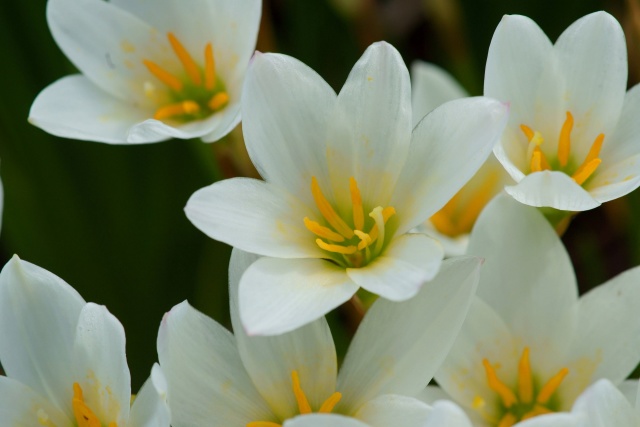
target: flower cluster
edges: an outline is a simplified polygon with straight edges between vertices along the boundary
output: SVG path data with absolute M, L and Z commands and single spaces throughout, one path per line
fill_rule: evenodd
M 560 238 L 573 215 L 629 193 L 640 185 L 640 88 L 626 92 L 627 66 L 624 33 L 615 18 L 601 11 L 578 19 L 553 44 L 532 20 L 521 16 L 505 16 L 496 29 L 487 60 L 484 97 L 470 97 L 443 69 L 417 62 L 411 76 L 399 52 L 385 41 L 372 44 L 355 65 L 338 94 L 315 71 L 296 59 L 279 53 L 254 53 L 261 9 L 258 0 L 48 0 L 47 16 L 54 39 L 82 73 L 64 78 L 47 87 L 34 101 L 29 121 L 54 135 L 112 143 L 146 143 L 174 137 L 218 141 L 242 121 L 247 151 L 262 179 L 237 177 L 219 181 L 192 194 L 185 208 L 186 217 L 204 233 L 234 247 L 229 266 L 229 294 L 232 332 L 185 301 L 173 307 L 160 322 L 157 340 L 158 362 L 138 394 L 132 394 L 123 327 L 105 307 L 87 302 L 70 286 L 50 272 L 14 256 L 0 272 L 0 361 L 7 376 L 0 376 L 0 424 L 12 426 L 73 427 L 487 427 L 640 426 L 640 389 L 629 376 L 640 362 L 640 267 L 632 268 L 580 297 L 572 264 Z M 341 364 L 326 314 L 346 303 L 363 313 Z

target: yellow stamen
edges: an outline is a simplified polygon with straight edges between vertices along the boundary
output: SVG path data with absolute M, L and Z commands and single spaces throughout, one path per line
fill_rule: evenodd
M 357 247 L 359 251 L 367 247 L 373 243 L 373 241 L 370 235 L 359 230 L 354 230 L 354 233 L 361 240 Z
M 198 66 L 194 60 L 186 49 L 182 44 L 175 36 L 171 31 L 167 35 L 170 43 L 174 51 L 178 57 L 182 64 L 189 77 L 194 84 L 198 86 L 202 85 L 202 80 Z
M 387 207 L 383 209 L 382 210 L 382 215 L 383 223 L 386 224 L 386 223 L 391 216 L 393 216 L 396 212 L 394 208 L 392 207 Z M 372 228 L 369 233 L 368 233 L 372 240 L 372 242 L 377 240 L 379 232 L 378 231 L 378 226 L 377 221 Z M 371 216 L 372 218 L 371 212 L 369 216 Z
M 339 401 L 341 400 L 342 394 L 339 392 L 335 392 L 328 398 L 327 398 L 318 411 L 318 413 L 331 413 L 334 408 Z
M 538 146 L 537 148 L 536 146 L 532 155 L 530 165 L 530 169 L 532 173 L 541 171 L 542 169 L 542 153 Z
M 328 244 L 320 239 L 316 239 L 316 244 L 322 249 L 327 251 L 341 254 L 345 255 L 349 255 L 353 254 L 357 251 L 357 247 L 352 245 L 348 246 L 344 246 L 332 244 Z
M 568 162 L 570 151 L 570 135 L 573 127 L 574 121 L 572 114 L 568 110 L 566 113 L 566 119 L 562 127 L 559 138 L 558 149 L 558 160 L 561 167 L 565 167 Z
M 143 60 L 142 62 L 153 75 L 176 92 L 180 92 L 183 88 L 182 82 L 176 77 L 172 74 L 165 70 L 154 62 L 147 60 Z
M 354 234 L 347 224 L 340 218 L 331 205 L 324 196 L 314 175 L 312 178 L 311 190 L 316 204 L 322 215 L 333 228 L 344 237 L 348 239 L 352 238 Z
M 353 206 L 353 210 L 354 228 L 361 231 L 364 227 L 364 213 L 362 203 L 361 195 L 356 181 L 354 177 L 350 177 L 350 190 L 352 201 Z
M 483 359 L 483 364 L 486 372 L 487 380 L 489 387 L 497 393 L 501 398 L 505 407 L 508 408 L 510 407 L 518 401 L 514 393 L 504 383 L 500 381 L 494 369 L 491 365 L 487 359 Z
M 528 141 L 531 141 L 533 138 L 535 133 L 534 132 L 531 128 L 523 124 L 521 124 L 520 127 L 523 132 L 525 135 Z
M 498 427 L 510 427 L 512 426 L 518 421 L 515 415 L 511 413 L 506 413 L 498 423 Z
M 579 185 L 582 185 L 593 173 L 601 163 L 601 159 L 597 158 L 587 163 L 582 166 L 572 175 L 572 179 Z
M 173 117 L 188 114 L 193 114 L 197 113 L 200 109 L 199 105 L 193 101 L 185 101 L 174 104 L 172 104 L 159 108 L 154 115 L 154 119 L 158 120 L 162 120 Z
M 586 158 L 584 162 L 582 163 L 584 164 L 588 163 L 597 158 L 598 158 L 605 136 L 604 134 L 599 134 L 594 141 Z
M 304 223 L 308 230 L 320 237 L 336 242 L 342 242 L 345 240 L 344 237 L 326 227 L 322 226 L 318 223 L 309 219 L 310 218 L 304 217 Z
M 553 411 L 545 407 L 538 405 L 536 405 L 532 410 L 528 412 L 523 415 L 521 420 L 525 420 L 531 418 L 541 415 L 552 413 Z
M 101 427 L 101 422 L 95 414 L 84 401 L 82 389 L 78 383 L 74 383 L 73 388 L 74 394 L 72 400 L 72 408 L 78 427 Z M 117 427 L 116 422 L 112 422 L 107 426 L 112 427 Z
M 229 100 L 229 95 L 225 92 L 218 92 L 212 97 L 208 103 L 209 108 L 214 111 L 215 111 L 221 108 L 227 104 Z
M 292 379 L 293 390 L 298 406 L 300 415 L 312 413 L 312 411 L 306 396 L 304 392 L 301 387 L 298 372 L 295 370 L 293 370 L 291 375 Z
M 257 421 L 255 422 L 251 422 L 246 424 L 246 427 L 281 427 L 281 424 L 274 423 L 274 422 L 261 421 Z
M 215 71 L 215 60 L 214 60 L 212 44 L 208 43 L 205 48 L 205 88 L 208 90 L 213 90 L 215 83 L 216 78 Z
M 470 232 L 476 220 L 485 206 L 491 199 L 499 180 L 499 174 L 495 171 L 485 178 L 485 182 L 481 186 L 467 203 L 466 209 L 464 209 L 458 220 L 457 228 L 460 230 L 460 234 Z
M 542 388 L 539 393 L 535 401 L 540 404 L 546 404 L 569 372 L 568 368 L 563 368 L 555 375 L 550 379 L 547 382 Z
M 529 348 L 525 347 L 520 360 L 518 370 L 518 389 L 519 393 L 520 401 L 524 403 L 528 403 L 532 402 L 533 396 L 533 389 L 532 376 L 530 364 L 529 353 Z

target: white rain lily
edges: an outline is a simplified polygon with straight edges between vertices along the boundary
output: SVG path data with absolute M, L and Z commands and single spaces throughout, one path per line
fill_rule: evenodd
M 497 27 L 490 46 L 485 73 L 485 94 L 510 103 L 511 111 L 507 128 L 494 153 L 518 185 L 506 187 L 507 192 L 521 203 L 538 207 L 549 207 L 565 211 L 581 211 L 594 208 L 607 201 L 624 196 L 640 185 L 640 87 L 636 86 L 625 94 L 627 83 L 627 53 L 623 31 L 615 18 L 604 12 L 596 12 L 580 19 L 567 28 L 554 45 L 531 19 L 521 16 L 505 16 Z
M 239 301 L 242 321 L 250 334 L 276 334 L 289 331 L 320 317 L 351 298 L 359 287 L 396 302 L 412 297 L 438 271 L 443 255 L 441 246 L 425 235 L 407 233 L 440 209 L 478 169 L 490 153 L 506 123 L 507 106 L 484 97 L 452 101 L 433 111 L 412 131 L 410 76 L 397 50 L 385 42 L 371 45 L 355 66 L 338 96 L 313 70 L 293 58 L 277 54 L 256 55 L 249 68 L 243 92 L 243 130 L 250 157 L 265 180 L 239 178 L 222 181 L 195 192 L 184 210 L 191 221 L 207 235 L 243 250 L 265 256 L 251 266 L 241 280 Z
M 63 137 L 116 144 L 156 142 L 170 138 L 201 138 L 208 142 L 216 141 L 231 131 L 240 122 L 240 95 L 245 71 L 255 46 L 261 11 L 261 0 L 48 0 L 47 19 L 53 36 L 60 48 L 82 73 L 65 77 L 52 84 L 39 94 L 30 111 L 30 122 L 52 134 Z
M 0 416 L 3 426 L 73 427 L 169 427 L 169 413 L 162 395 L 165 391 L 156 365 L 151 378 L 144 385 L 131 406 L 130 376 L 125 355 L 125 335 L 121 324 L 102 306 L 85 302 L 79 294 L 61 279 L 49 272 L 14 256 L 0 272 L 0 361 L 8 377 L 0 376 Z
M 446 256 L 455 256 L 465 254 L 468 243 L 468 236 L 478 216 L 486 204 L 508 184 L 514 183 L 494 155 L 490 156 L 474 176 L 456 194 L 443 208 L 418 227 L 417 231 L 427 234 L 437 239 L 443 245 Z M 469 96 L 466 92 L 452 76 L 439 67 L 432 64 L 420 61 L 415 61 L 412 66 L 411 72 L 412 84 L 412 103 L 413 121 L 414 127 L 427 114 L 444 103 L 456 99 L 465 98 Z
M 471 256 L 445 261 L 439 274 L 432 282 L 427 283 L 416 297 L 405 302 L 376 301 L 367 313 L 352 342 L 339 373 L 334 343 L 326 320 L 322 318 L 292 332 L 276 336 L 262 337 L 248 336 L 241 325 L 237 305 L 240 277 L 257 257 L 235 249 L 230 266 L 231 315 L 235 336 L 213 320 L 191 307 L 186 301 L 174 307 L 162 320 L 158 337 L 158 356 L 167 382 L 167 400 L 171 410 L 173 427 L 237 427 L 356 426 L 391 427 L 430 426 L 428 419 L 451 419 L 448 425 L 455 426 L 454 420 L 465 419 L 451 403 L 435 404 L 433 408 L 411 397 L 424 388 L 448 352 L 463 321 L 474 294 L 479 275 L 480 260 Z
M 579 394 L 598 379 L 605 378 L 616 384 L 621 384 L 640 362 L 640 317 L 636 314 L 640 301 L 640 268 L 631 269 L 578 298 L 578 287 L 569 257 L 557 234 L 538 210 L 521 204 L 506 195 L 502 195 L 493 200 L 482 213 L 471 235 L 468 253 L 485 258 L 477 295 L 455 344 L 435 378 L 447 395 L 467 410 L 477 426 L 509 427 L 524 419 L 551 412 L 569 410 Z

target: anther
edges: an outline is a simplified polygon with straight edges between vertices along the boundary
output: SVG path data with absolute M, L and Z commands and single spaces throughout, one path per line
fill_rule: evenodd
M 331 252 L 337 253 L 345 255 L 349 255 L 353 254 L 357 251 L 357 247 L 352 245 L 348 246 L 337 245 L 333 244 L 328 244 L 320 239 L 316 239 L 316 243 L 320 248 L 325 250 Z
M 567 368 L 563 368 L 555 375 L 550 379 L 547 382 L 542 388 L 539 393 L 535 401 L 540 404 L 546 404 L 565 378 L 569 371 Z
M 200 107 L 196 102 L 192 101 L 184 101 L 178 103 L 172 104 L 159 108 L 154 115 L 154 119 L 158 120 L 162 120 L 173 117 L 182 115 L 186 115 L 195 114 L 200 111 Z
M 354 177 L 350 177 L 350 191 L 352 200 L 353 210 L 354 228 L 361 231 L 364 227 L 364 215 L 361 196 L 357 183 Z
M 597 158 L 592 160 L 588 163 L 582 166 L 572 175 L 572 179 L 579 185 L 582 185 L 593 173 L 601 163 L 601 159 Z
M 199 69 L 196 63 L 186 49 L 173 33 L 169 32 L 167 36 L 172 47 L 182 64 L 187 74 L 191 80 L 196 86 L 202 86 L 202 81 Z
M 498 427 L 510 427 L 512 426 L 518 421 L 515 415 L 511 413 L 506 413 L 498 423 Z
M 570 151 L 570 135 L 573 127 L 574 121 L 572 114 L 568 110 L 566 113 L 566 119 L 561 129 L 558 146 L 558 160 L 561 167 L 565 167 L 568 162 Z
M 529 355 L 529 348 L 525 347 L 520 360 L 518 370 L 518 388 L 520 401 L 524 403 L 530 403 L 533 399 L 533 386 Z
M 330 397 L 325 400 L 318 411 L 318 413 L 331 413 L 334 408 L 341 399 L 343 395 L 339 392 L 334 392 Z
M 151 73 L 157 78 L 176 92 L 182 91 L 183 85 L 181 81 L 176 77 L 152 61 L 146 60 L 141 61 Z
M 305 394 L 301 387 L 298 372 L 294 369 L 291 374 L 292 380 L 293 391 L 298 405 L 300 415 L 307 414 L 312 412 L 310 405 Z
M 307 217 L 304 218 L 304 223 L 307 229 L 318 236 L 335 242 L 342 242 L 345 240 L 344 237 L 328 228 L 321 225 L 317 222 L 311 220 Z
M 209 100 L 208 105 L 209 108 L 214 111 L 218 110 L 223 107 L 228 103 L 229 99 L 229 95 L 225 92 L 221 92 L 217 93 Z
M 344 237 L 348 239 L 352 238 L 354 234 L 352 230 L 338 215 L 323 194 L 314 175 L 312 178 L 311 189 L 316 205 L 323 216 L 332 227 L 335 230 Z
M 208 43 L 205 48 L 205 88 L 208 90 L 213 90 L 215 83 L 216 78 L 215 73 L 215 60 L 214 60 L 212 44 Z
M 483 359 L 483 365 L 485 369 L 487 380 L 489 387 L 497 393 L 501 398 L 503 402 L 504 407 L 509 408 L 518 401 L 515 395 L 510 388 L 505 385 L 502 381 L 500 381 L 494 369 L 491 365 L 487 359 Z

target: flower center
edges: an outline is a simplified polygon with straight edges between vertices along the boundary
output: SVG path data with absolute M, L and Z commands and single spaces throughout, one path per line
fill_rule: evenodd
M 325 197 L 320 188 L 317 179 L 312 176 L 311 190 L 317 207 L 326 222 L 326 226 L 305 217 L 304 223 L 308 230 L 317 235 L 316 244 L 328 253 L 330 258 L 340 265 L 347 267 L 361 267 L 365 265 L 381 253 L 385 242 L 385 226 L 387 222 L 396 212 L 393 207 L 383 208 L 379 206 L 373 209 L 369 214 L 369 218 L 365 218 L 361 195 L 356 180 L 350 176 L 350 191 L 353 211 L 351 225 L 340 217 Z
M 488 386 L 499 396 L 502 413 L 496 427 L 510 427 L 519 421 L 525 420 L 536 416 L 554 412 L 559 405 L 553 398 L 555 392 L 569 372 L 565 366 L 540 387 L 535 383 L 532 373 L 529 358 L 529 348 L 525 347 L 519 362 L 517 391 L 514 391 L 499 379 L 495 369 L 487 359 L 483 359 L 483 364 L 486 374 Z M 472 404 L 475 409 L 481 411 L 486 402 L 478 395 Z
M 173 33 L 169 32 L 167 36 L 173 50 L 183 66 L 186 75 L 182 79 L 166 70 L 156 63 L 146 59 L 142 61 L 151 74 L 169 88 L 169 94 L 168 99 L 163 99 L 162 104 L 155 112 L 154 119 L 161 120 L 171 119 L 180 122 L 184 122 L 206 118 L 213 113 L 220 110 L 227 105 L 229 98 L 223 83 L 216 75 L 212 44 L 208 43 L 204 50 L 205 62 L 204 70 L 199 66 L 183 45 Z M 151 82 L 145 82 L 145 93 L 152 98 L 158 96 L 155 87 Z
M 72 399 L 72 406 L 78 427 L 102 427 L 100 420 L 84 401 L 82 389 L 78 383 L 73 384 L 74 395 Z M 108 423 L 108 427 L 117 427 L 116 421 Z
M 301 415 L 313 413 L 313 411 L 301 386 L 299 376 L 297 371 L 293 370 L 291 375 L 293 392 L 297 402 L 299 413 Z M 335 392 L 327 398 L 316 412 L 319 413 L 331 413 L 336 405 L 340 400 L 343 395 L 339 392 Z M 268 421 L 255 421 L 247 424 L 246 427 L 281 427 L 281 424 Z
M 551 165 L 540 148 L 544 140 L 540 133 L 523 124 L 519 125 L 529 142 L 527 156 L 529 163 L 531 173 L 546 170 L 559 170 L 571 176 L 578 185 L 582 185 L 595 171 L 601 162 L 599 155 L 605 135 L 601 133 L 597 136 L 590 149 L 585 159 L 580 166 L 576 167 L 570 160 L 570 137 L 574 122 L 572 114 L 567 110 L 565 121 L 560 132 L 558 144 L 557 161 Z

